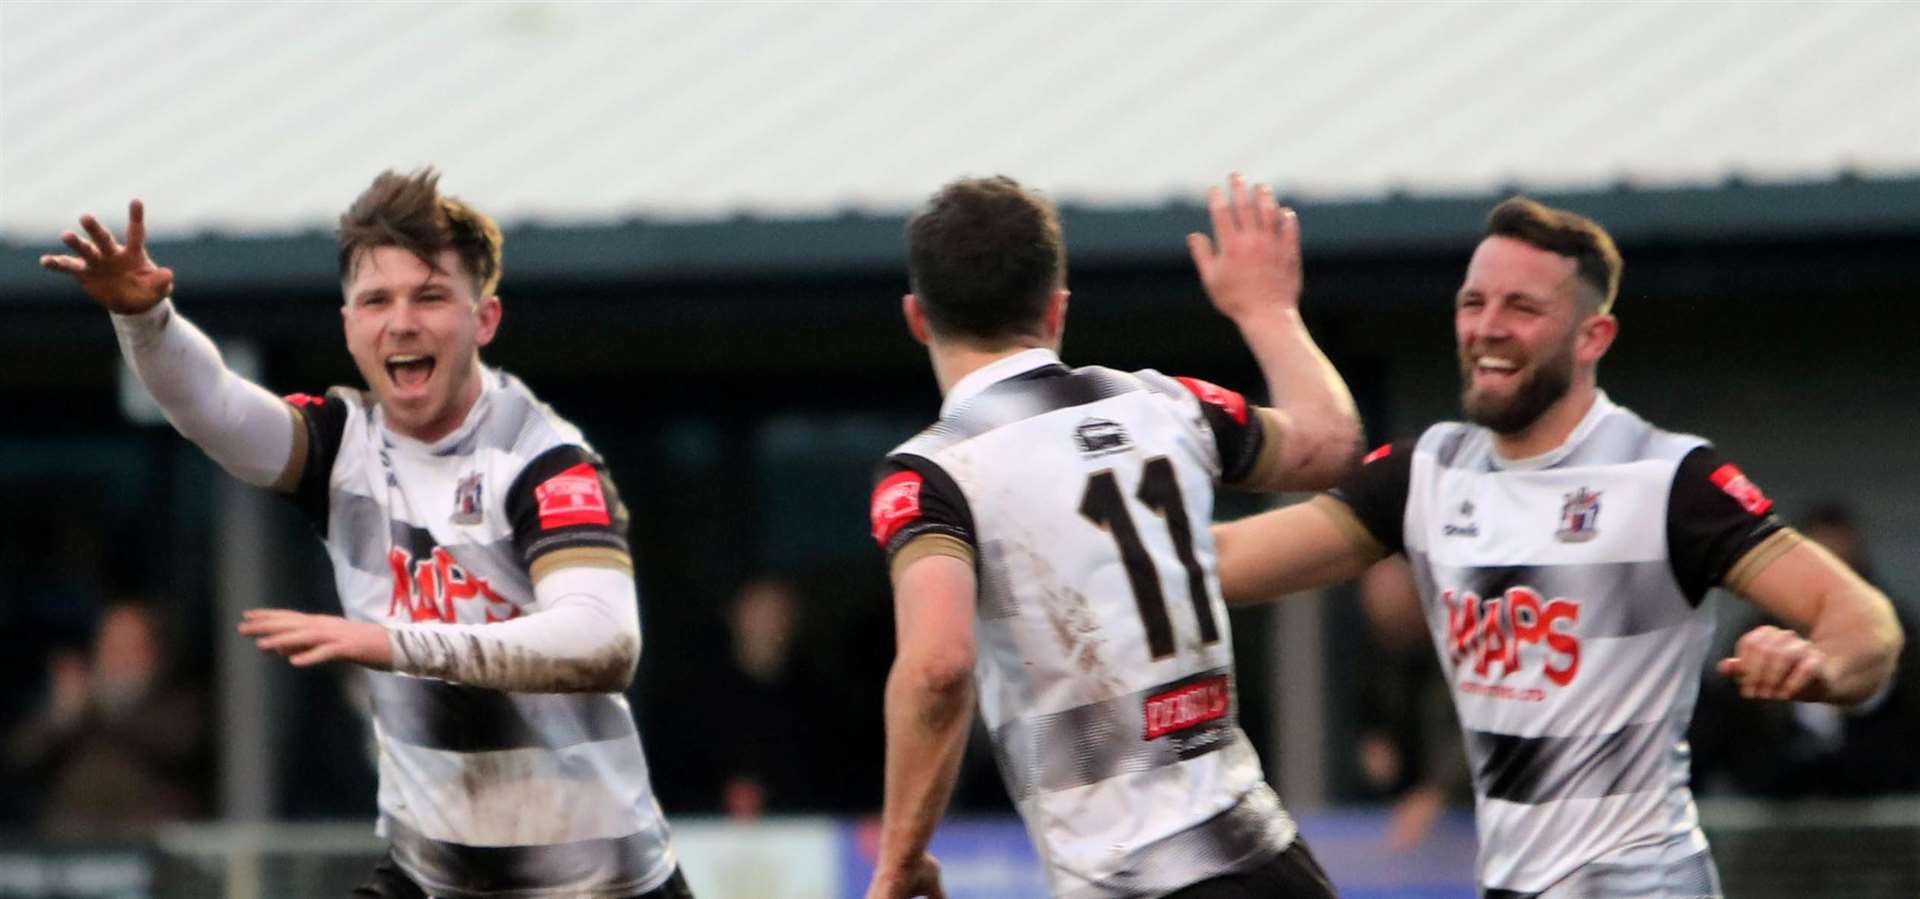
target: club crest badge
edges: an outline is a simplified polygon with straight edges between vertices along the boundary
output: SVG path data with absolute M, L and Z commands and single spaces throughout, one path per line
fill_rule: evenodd
M 1597 536 L 1597 520 L 1600 509 L 1600 493 L 1581 486 L 1575 492 L 1565 495 L 1565 502 L 1559 517 L 1560 527 L 1554 535 L 1563 542 L 1585 542 Z
M 458 480 L 451 523 L 458 525 L 473 525 L 481 523 L 483 519 L 482 490 L 482 476 L 479 471 Z

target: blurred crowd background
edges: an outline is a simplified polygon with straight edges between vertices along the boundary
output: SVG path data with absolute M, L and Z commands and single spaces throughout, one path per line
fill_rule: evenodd
M 586 431 L 631 507 L 646 649 L 631 697 L 669 818 L 873 814 L 881 794 L 881 688 L 892 651 L 888 584 L 864 520 L 872 464 L 936 415 L 936 386 L 899 320 L 905 217 L 917 200 L 959 174 L 1009 173 L 1063 203 L 1073 293 L 1067 361 L 1190 374 L 1257 394 L 1258 370 L 1190 273 L 1182 236 L 1204 226 L 1201 192 L 1231 169 L 1275 185 L 1303 220 L 1309 325 L 1351 384 L 1376 443 L 1455 414 L 1450 301 L 1487 209 L 1517 191 L 1591 215 L 1614 231 L 1626 259 L 1619 341 L 1600 374 L 1609 395 L 1665 427 L 1707 435 L 1777 501 L 1779 510 L 1893 596 L 1911 636 L 1920 613 L 1919 367 L 1910 350 L 1920 314 L 1920 9 L 1906 4 L 958 4 L 19 4 L 0 7 L 0 647 L 0 828 L 23 846 L 138 844 L 162 821 L 370 821 L 375 793 L 363 689 L 350 669 L 290 670 L 231 632 L 246 604 L 338 610 L 325 555 L 290 509 L 234 485 L 157 418 L 121 369 L 105 315 L 33 262 L 83 210 L 121 226 L 128 196 L 146 199 L 156 258 L 178 270 L 177 305 L 223 343 L 230 362 L 281 394 L 357 383 L 339 333 L 331 219 L 379 169 L 440 165 L 448 189 L 501 219 L 507 230 L 503 336 L 486 353 Z M 1386 563 L 1353 585 L 1234 615 L 1245 725 L 1293 807 L 1374 810 L 1384 851 L 1410 851 L 1471 802 L 1456 724 L 1406 573 Z M 1920 667 L 1907 658 L 1891 692 L 1860 710 L 1744 702 L 1708 671 L 1692 736 L 1696 790 L 1704 797 L 1876 800 L 1920 791 Z M 956 805 L 970 815 L 1010 812 L 984 741 L 975 740 Z M 1715 598 L 1726 644 L 1755 622 L 1747 605 Z M 1265 500 L 1224 496 L 1223 516 L 1255 512 Z

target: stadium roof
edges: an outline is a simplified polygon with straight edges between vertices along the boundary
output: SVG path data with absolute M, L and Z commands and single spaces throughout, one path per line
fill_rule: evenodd
M 378 169 L 439 164 L 449 187 L 511 223 L 585 226 L 652 221 L 893 216 L 955 174 L 1006 172 L 1083 208 L 1149 208 L 1190 199 L 1227 169 L 1240 169 L 1307 200 L 1484 195 L 1513 187 L 1576 192 L 1860 178 L 1920 173 L 1920 4 L 1357 3 L 937 3 L 379 4 L 33 3 L 0 5 L 0 239 L 39 246 L 86 208 L 118 218 L 129 195 L 147 198 L 156 235 L 293 233 L 323 228 Z

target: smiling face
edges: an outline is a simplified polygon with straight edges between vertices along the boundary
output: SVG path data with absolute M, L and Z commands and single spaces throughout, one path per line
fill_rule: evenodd
M 480 295 L 476 283 L 453 249 L 439 252 L 432 267 L 407 250 L 394 246 L 373 246 L 357 254 L 343 287 L 346 299 L 341 313 L 348 348 L 364 379 L 383 408 L 388 426 L 397 433 L 428 443 L 456 430 L 477 400 L 482 387 L 479 349 L 492 341 L 502 315 L 499 298 Z
M 1593 364 L 1606 346 L 1583 347 L 1582 335 L 1595 319 L 1610 319 L 1581 298 L 1575 260 L 1509 237 L 1495 236 L 1484 239 L 1475 252 L 1456 300 L 1456 344 L 1462 379 L 1462 406 L 1468 419 L 1506 436 L 1522 432 L 1537 421 L 1567 395 L 1578 373 L 1591 377 Z

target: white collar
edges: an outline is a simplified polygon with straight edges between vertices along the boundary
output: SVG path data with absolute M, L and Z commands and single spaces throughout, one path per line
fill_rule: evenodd
M 1599 421 L 1620 407 L 1612 403 L 1604 391 L 1596 389 L 1595 401 L 1566 439 L 1554 448 L 1533 456 L 1519 459 L 1509 459 L 1501 455 L 1496 444 L 1491 454 L 1492 463 L 1495 468 L 1509 470 L 1537 470 L 1551 467 L 1563 460 L 1588 437 L 1597 426 Z
M 974 370 L 953 384 L 948 390 L 941 407 L 941 416 L 945 417 L 955 406 L 979 394 L 992 385 L 1046 366 L 1063 364 L 1054 350 L 1043 348 L 1032 348 L 1003 357 Z

